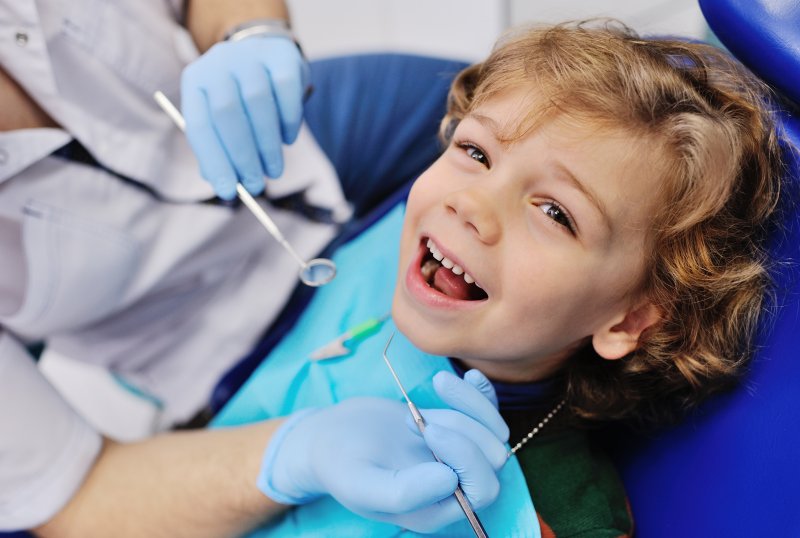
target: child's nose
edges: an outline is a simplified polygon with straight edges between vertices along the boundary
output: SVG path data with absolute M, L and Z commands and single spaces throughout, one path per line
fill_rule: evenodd
M 483 242 L 489 244 L 497 243 L 501 236 L 502 228 L 497 213 L 492 205 L 491 200 L 474 189 L 465 189 L 453 192 L 445 196 L 444 203 L 446 211 L 462 221 Z

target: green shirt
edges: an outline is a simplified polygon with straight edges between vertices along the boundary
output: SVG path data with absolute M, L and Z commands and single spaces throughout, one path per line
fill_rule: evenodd
M 591 432 L 566 427 L 556 417 L 516 453 L 520 463 L 540 521 L 543 538 L 589 537 L 606 538 L 628 537 L 633 535 L 633 522 L 624 488 L 616 470 L 608 455 L 591 437 Z M 511 441 L 512 446 L 537 424 L 542 416 L 526 412 L 514 411 L 502 413 L 511 429 Z

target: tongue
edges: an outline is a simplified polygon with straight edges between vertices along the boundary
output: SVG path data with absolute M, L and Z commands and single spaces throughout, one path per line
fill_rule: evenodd
M 439 291 L 451 297 L 462 300 L 468 300 L 470 295 L 469 290 L 469 286 L 461 276 L 456 275 L 447 268 L 440 266 L 435 272 L 433 280 L 433 287 Z

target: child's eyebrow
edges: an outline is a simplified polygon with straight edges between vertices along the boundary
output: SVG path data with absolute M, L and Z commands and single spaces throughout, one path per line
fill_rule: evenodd
M 501 128 L 498 122 L 491 118 L 487 116 L 474 112 L 470 112 L 465 115 L 465 119 L 468 118 L 474 119 L 480 123 L 484 127 L 490 131 L 495 138 L 499 140 L 499 135 L 501 131 Z
M 559 176 L 564 178 L 578 190 L 586 196 L 589 200 L 598 210 L 607 229 L 611 232 L 612 226 L 608 213 L 601 199 L 583 182 L 578 179 L 576 175 L 569 170 L 562 162 L 555 162 L 555 169 L 560 172 Z

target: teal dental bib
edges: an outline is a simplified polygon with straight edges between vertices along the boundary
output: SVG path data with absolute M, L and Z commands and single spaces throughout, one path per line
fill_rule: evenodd
M 403 218 L 403 207 L 397 207 L 353 241 L 338 249 L 334 258 L 340 272 L 332 283 L 319 289 L 297 323 L 214 420 L 213 425 L 218 427 L 248 423 L 273 417 L 280 417 L 305 408 L 330 405 L 355 396 L 376 396 L 402 400 L 402 396 L 382 358 L 382 351 L 389 337 L 396 329 L 391 321 L 384 324 L 381 330 L 361 342 L 351 355 L 317 362 L 308 358 L 312 351 L 365 320 L 379 316 L 390 310 L 397 271 L 397 251 Z M 350 512 L 329 496 L 308 504 L 296 507 L 268 525 L 250 533 L 250 537 L 310 537 L 319 536 L 376 537 L 413 536 L 417 534 L 393 525 L 368 520 Z M 489 536 L 540 538 L 539 524 L 524 477 L 516 457 L 511 457 L 500 472 L 501 492 L 497 500 L 478 514 Z M 398 332 L 389 352 L 394 367 L 410 397 L 419 408 L 444 407 L 432 387 L 431 378 L 439 370 L 453 370 L 447 358 L 425 354 L 416 348 Z M 430 536 L 474 536 L 465 518 Z

